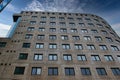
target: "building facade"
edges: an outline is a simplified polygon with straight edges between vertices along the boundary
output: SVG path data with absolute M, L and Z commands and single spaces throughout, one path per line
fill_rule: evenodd
M 28 11 L 24 11 L 19 14 L 14 14 L 13 16 L 13 20 L 15 23 L 8 36 L 8 38 L 0 38 L 0 80 L 120 80 L 120 38 L 107 22 L 102 18 L 98 16 L 91 14 L 71 13 L 49 12 L 40 12 Z

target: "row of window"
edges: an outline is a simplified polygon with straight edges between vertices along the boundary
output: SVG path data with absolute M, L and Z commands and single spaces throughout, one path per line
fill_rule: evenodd
M 81 27 L 88 27 L 86 26 L 91 27 L 95 27 L 95 24 L 91 23 L 87 23 L 87 25 L 84 24 L 86 23 L 79 23 L 77 24 L 73 22 L 69 22 L 69 26 L 74 27 L 77 25 Z M 48 23 L 44 21 L 40 21 L 39 25 L 40 23 L 40 26 L 44 26 Z M 66 27 L 64 26 L 66 26 L 66 22 L 59 22 L 59 27 L 60 26 Z M 50 22 L 49 25 L 52 26 L 58 26 L 58 24 L 55 22 Z M 96 24 L 97 27 L 103 28 L 104 26 L 100 24 Z M 30 24 L 36 24 L 38 22 L 34 21 L 30 21 Z
M 72 33 L 77 33 L 79 31 L 75 28 L 71 28 L 70 31 Z M 65 33 L 67 33 L 67 28 L 60 28 L 60 32 Z M 91 29 L 91 32 L 94 34 L 98 33 L 98 30 L 94 29 Z M 28 27 L 27 31 L 34 31 L 35 28 L 33 27 Z M 109 33 L 107 31 L 103 30 L 101 30 L 101 32 L 102 34 L 107 35 Z M 45 30 L 45 28 L 43 27 L 39 27 L 39 31 L 42 32 L 46 31 Z M 88 30 L 86 29 L 81 29 L 81 32 L 84 33 L 88 33 Z M 52 32 L 56 32 L 56 28 L 50 28 L 49 31 Z M 116 37 L 116 35 L 114 33 L 110 32 L 110 34 Z
M 48 56 L 48 60 L 51 61 L 57 61 L 58 59 L 58 55 L 56 54 L 49 54 Z M 34 58 L 32 58 L 36 61 L 44 60 L 43 59 L 43 54 L 40 54 L 36 53 L 35 55 L 34 53 Z M 77 60 L 80 61 L 87 61 L 86 55 L 82 54 L 80 55 L 79 53 L 77 56 Z M 71 61 L 72 59 L 72 55 L 70 54 L 63 54 L 63 60 L 67 61 Z M 19 59 L 22 60 L 27 60 L 28 54 L 26 53 L 20 53 L 19 55 Z M 101 61 L 100 57 L 98 56 L 100 55 L 91 55 L 91 60 L 94 61 Z M 105 60 L 108 61 L 114 61 L 114 57 L 113 59 L 112 55 L 104 55 Z M 119 61 L 120 61 L 120 56 L 119 55 L 117 56 Z
M 46 17 L 46 15 L 63 15 L 65 16 L 69 15 L 67 16 L 82 16 L 80 17 L 85 16 L 87 19 L 88 17 L 86 16 L 89 16 L 97 18 L 102 19 L 102 18 L 95 15 L 86 14 L 74 13 L 55 13 L 45 12 L 41 12 L 40 13 L 41 15 L 45 15 L 45 16 L 42 17 Z M 34 18 L 35 14 L 37 14 L 40 12 L 37 12 L 28 12 L 26 11 L 21 13 L 25 13 L 27 17 L 27 14 L 29 16 L 30 15 L 34 15 L 33 18 Z M 106 22 L 101 21 L 104 23 Z M 36 16 L 37 16 L 37 15 L 36 15 Z
M 89 22 L 92 21 L 90 18 L 82 18 L 78 17 L 80 18 L 67 17 L 68 18 L 62 17 L 57 18 L 55 17 L 50 17 L 42 16 L 41 15 L 40 20 L 45 21 L 45 20 L 49 20 L 53 21 L 59 19 L 57 20 L 63 21 L 67 19 L 68 20 L 72 21 L 76 20 L 79 21 L 83 21 L 84 20 Z M 31 16 L 31 19 L 35 19 L 39 17 L 36 16 Z M 96 22 L 101 22 L 97 19 L 92 19 Z
M 45 35 L 41 34 L 38 34 L 37 37 L 37 39 L 42 40 L 44 40 L 45 39 Z M 86 41 L 92 41 L 91 36 L 83 36 L 83 39 Z M 32 39 L 33 35 L 34 34 L 26 34 L 25 37 L 25 39 Z M 56 40 L 57 38 L 57 36 L 55 35 L 49 35 L 49 39 L 52 40 Z M 69 40 L 69 39 L 68 35 L 61 35 L 61 39 L 64 40 Z M 104 40 L 100 37 L 102 36 L 95 36 L 96 41 L 102 41 Z M 74 36 L 76 35 L 72 36 L 73 40 L 80 40 L 80 36 Z M 105 37 L 107 42 L 113 42 L 112 38 L 108 37 Z
M 67 28 L 60 28 L 60 32 L 64 32 L 67 33 Z M 27 31 L 32 31 L 36 28 L 33 27 L 28 27 Z M 73 32 L 77 32 L 79 31 L 75 28 L 71 28 L 70 31 Z M 86 29 L 81 29 L 81 32 L 84 33 L 88 33 L 88 30 Z M 52 32 L 56 32 L 56 28 L 50 28 L 49 31 Z M 91 32 L 94 33 L 98 33 L 98 30 L 94 29 L 91 29 Z M 39 30 L 40 31 L 45 31 L 45 28 L 44 27 L 40 27 Z M 108 34 L 108 32 L 104 30 L 102 30 L 100 31 L 104 34 Z
M 55 76 L 59 75 L 59 72 L 58 67 L 48 67 L 48 75 L 51 76 Z M 67 76 L 75 76 L 75 72 L 74 67 L 65 67 L 64 69 L 66 77 Z M 42 67 L 32 67 L 31 74 L 34 75 L 41 75 L 42 73 Z M 82 75 L 92 75 L 90 68 L 86 67 L 82 67 L 84 68 L 80 68 L 80 71 Z M 25 67 L 16 67 L 14 73 L 16 75 L 23 75 L 25 70 Z M 100 67 L 102 68 L 96 68 L 96 73 L 97 71 L 98 75 L 107 75 L 107 73 L 105 69 L 106 68 Z M 117 67 L 113 68 L 111 68 L 113 74 L 117 76 L 118 75 L 120 75 L 120 69 Z
M 44 43 L 36 43 L 35 48 L 38 49 L 43 49 L 44 47 Z M 77 50 L 83 50 L 83 48 L 82 44 L 74 44 L 74 48 Z M 57 44 L 55 43 L 49 43 L 49 49 L 57 49 Z M 92 44 L 87 44 L 87 49 L 90 50 L 96 50 L 95 46 Z M 62 49 L 71 49 L 70 44 L 62 44 Z M 26 48 L 30 48 L 31 44 L 32 43 L 23 43 L 23 46 L 21 47 Z M 105 45 L 99 45 L 100 50 L 108 50 L 107 46 Z M 111 49 L 114 51 L 119 51 L 118 47 L 113 45 L 111 45 Z

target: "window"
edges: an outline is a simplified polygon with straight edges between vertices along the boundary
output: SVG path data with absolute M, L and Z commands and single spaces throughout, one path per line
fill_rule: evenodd
M 37 48 L 41 49 L 44 48 L 44 44 L 42 43 L 36 43 L 36 48 Z
M 78 21 L 82 21 L 82 18 L 77 18 Z
M 31 39 L 33 35 L 34 34 L 26 34 L 25 39 Z
M 46 24 L 46 22 L 41 21 L 40 24 L 41 26 L 45 26 Z
M 106 36 L 106 41 L 109 42 L 113 42 L 113 40 L 111 38 L 107 37 Z
M 90 69 L 88 68 L 81 68 L 81 71 L 82 75 L 91 75 Z
M 32 75 L 40 75 L 42 71 L 42 68 L 40 67 L 32 67 Z
M 56 24 L 56 22 L 50 22 L 50 26 L 55 26 Z
M 93 61 L 101 61 L 99 55 L 92 55 L 91 58 Z
M 56 67 L 49 67 L 48 70 L 48 75 L 58 75 L 58 68 Z
M 91 37 L 89 36 L 84 36 L 84 40 L 89 41 L 91 41 Z
M 34 29 L 34 27 L 29 27 L 28 26 L 27 31 L 33 31 Z
M 26 60 L 28 56 L 28 54 L 26 53 L 20 53 L 19 55 L 19 59 L 22 60 Z
M 56 61 L 57 59 L 57 54 L 49 54 L 48 60 L 49 59 L 51 61 Z
M 75 23 L 69 23 L 69 26 L 74 27 L 75 27 Z
M 81 27 L 85 27 L 85 24 L 83 23 L 79 23 L 80 28 Z
M 62 28 L 61 27 L 60 32 L 67 32 L 67 29 L 66 28 Z
M 88 33 L 87 29 L 81 29 L 81 32 L 84 33 Z
M 44 30 L 45 32 L 45 28 L 39 28 L 39 31 L 43 32 Z
M 89 22 L 90 21 L 92 20 L 89 18 L 85 18 L 85 20 Z
M 100 28 L 103 28 L 103 25 L 99 24 L 96 25 Z
M 52 40 L 56 40 L 57 39 L 56 35 L 49 35 L 49 39 Z
M 38 35 L 37 37 L 38 39 L 43 40 L 45 37 L 45 35 Z
M 65 49 L 70 49 L 70 44 L 62 44 L 62 48 Z
M 7 43 L 5 42 L 0 42 L 0 48 L 3 47 L 5 47 Z
M 107 31 L 101 30 L 102 34 L 104 35 L 108 34 Z
M 114 61 L 113 57 L 110 55 L 105 55 L 104 57 L 106 61 Z
M 25 67 L 16 67 L 14 73 L 16 75 L 23 75 L 24 73 Z
M 77 32 L 77 29 L 71 29 L 71 32 Z
M 36 21 L 30 21 L 30 24 L 36 24 Z
M 65 18 L 63 17 L 59 17 L 60 22 L 61 21 L 65 20 Z
M 66 35 L 62 35 L 61 38 L 63 40 L 68 40 L 68 36 Z
M 120 61 L 120 55 L 117 55 L 118 60 Z
M 111 35 L 115 37 L 117 36 L 113 33 L 111 32 L 110 32 Z
M 118 47 L 113 45 L 111 45 L 111 49 L 114 51 L 119 51 Z
M 74 77 L 75 73 L 74 68 L 65 68 L 65 75 L 72 76 L 73 75 Z
M 98 75 L 107 75 L 107 74 L 104 68 L 96 68 Z
M 72 59 L 72 58 L 71 54 L 64 54 L 63 57 L 65 61 L 71 61 Z
M 23 43 L 23 46 L 21 47 L 26 48 L 30 48 L 30 45 L 32 44 L 28 43 Z
M 118 40 L 115 41 L 118 43 L 120 43 L 120 41 Z
M 95 22 L 99 22 L 99 20 L 98 19 L 94 19 Z
M 94 24 L 92 23 L 88 23 L 89 28 L 90 27 L 94 27 Z
M 73 21 L 74 19 L 70 17 L 68 17 L 68 20 Z
M 111 68 L 113 74 L 116 75 L 120 75 L 120 69 L 118 68 Z
M 66 23 L 64 22 L 59 22 L 59 25 L 62 26 L 66 26 Z
M 52 21 L 56 20 L 56 18 L 54 17 L 50 17 L 51 22 Z
M 43 60 L 43 54 L 34 54 L 34 60 L 39 61 L 39 60 Z
M 82 61 L 87 61 L 86 56 L 84 55 L 77 55 L 77 60 Z
M 72 36 L 73 38 L 73 40 L 80 40 L 80 37 L 78 36 Z
M 83 48 L 82 44 L 75 44 L 75 49 L 80 50 L 84 49 Z
M 96 30 L 91 30 L 92 33 L 98 33 L 98 31 Z
M 96 41 L 102 41 L 102 38 L 99 36 L 95 36 Z
M 50 43 L 49 46 L 50 49 L 56 49 L 57 48 L 57 44 L 53 43 Z
M 100 45 L 99 44 L 100 50 L 107 50 L 107 46 L 105 45 Z
M 37 18 L 37 16 L 33 16 L 30 18 L 35 19 Z
M 44 21 L 47 19 L 45 16 L 41 16 L 41 20 Z
M 50 28 L 49 31 L 52 32 L 56 32 L 56 28 Z
M 95 46 L 91 44 L 88 44 L 87 47 L 89 50 L 95 50 Z

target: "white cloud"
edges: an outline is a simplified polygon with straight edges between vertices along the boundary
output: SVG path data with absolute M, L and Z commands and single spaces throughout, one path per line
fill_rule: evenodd
M 7 5 L 6 10 L 9 11 L 13 12 L 17 12 L 18 10 L 15 6 L 10 3 L 10 4 Z
M 60 12 L 83 12 L 85 11 L 81 8 L 83 7 L 87 4 L 83 3 L 78 4 L 79 2 L 79 0 L 46 0 L 42 2 L 41 2 L 37 0 L 33 0 L 31 3 L 27 4 L 27 6 L 22 10 L 27 11 L 25 10 L 30 11 L 45 11 Z
M 116 33 L 117 31 L 117 33 L 120 37 L 120 23 L 116 23 L 118 24 L 113 24 L 112 27 L 115 31 Z
M 11 26 L 12 25 L 8 25 L 0 23 L 0 37 L 6 37 L 7 34 Z
M 26 6 L 24 10 L 31 11 L 44 11 L 44 8 L 42 4 L 37 0 L 33 0 L 31 3 Z

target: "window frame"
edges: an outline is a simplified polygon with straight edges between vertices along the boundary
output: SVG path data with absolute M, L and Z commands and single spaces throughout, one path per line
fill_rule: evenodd
M 19 56 L 19 60 L 27 60 L 28 56 L 28 53 L 20 53 Z
M 104 76 L 102 75 L 106 76 L 107 74 L 106 70 L 104 69 L 106 68 L 96 68 L 96 70 L 98 74 L 99 75 Z
M 48 56 L 48 60 L 51 61 L 57 61 L 58 59 L 58 58 L 57 54 L 49 54 Z
M 35 48 L 38 49 L 43 49 L 44 47 L 44 43 L 36 43 Z
M 81 74 L 84 75 L 88 75 L 86 76 L 91 75 L 91 73 L 90 68 L 80 68 L 81 70 Z
M 31 74 L 32 75 L 41 75 L 42 73 L 42 68 L 40 67 L 32 67 Z
M 63 60 L 66 61 L 72 61 L 72 55 L 70 54 L 63 54 Z
M 43 54 L 35 53 L 34 56 L 33 60 L 38 61 L 42 61 L 43 59 Z
M 65 67 L 65 75 L 68 76 L 75 76 L 75 71 L 73 67 L 67 68 L 69 67 Z
M 22 48 L 30 48 L 31 44 L 32 43 L 23 43 Z
M 51 76 L 57 76 L 58 74 L 58 67 L 48 67 L 48 75 Z M 56 73 L 56 71 L 57 71 L 57 72 Z
M 87 61 L 87 59 L 85 55 L 79 54 L 77 56 L 77 60 L 80 61 Z
M 15 75 L 24 75 L 25 69 L 25 67 L 17 67 L 19 66 L 15 67 L 14 74 Z

